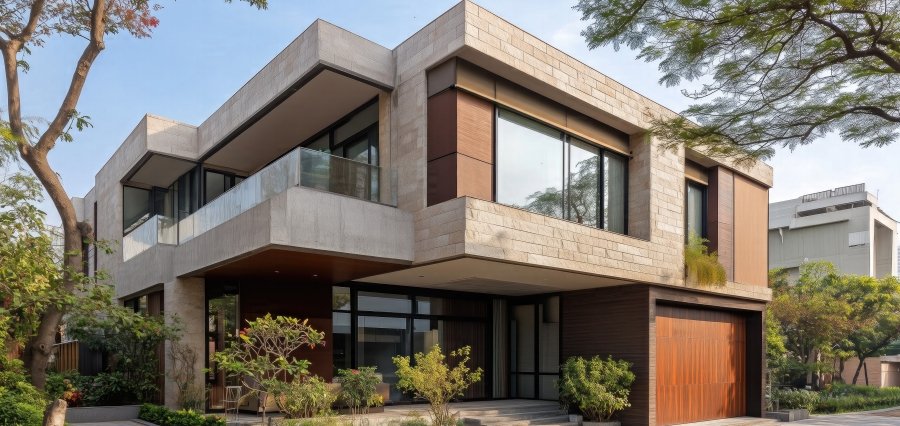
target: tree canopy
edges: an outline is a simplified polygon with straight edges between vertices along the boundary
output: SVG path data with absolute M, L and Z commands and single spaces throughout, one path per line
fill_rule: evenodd
M 681 145 L 702 149 L 710 155 L 733 158 L 739 162 L 770 158 L 777 147 L 795 148 L 835 131 L 844 139 L 864 147 L 883 146 L 895 142 L 900 132 L 900 41 L 900 0 L 810 0 L 580 0 L 575 7 L 590 24 L 582 33 L 591 48 L 610 44 L 617 49 L 623 46 L 639 51 L 637 58 L 659 62 L 660 83 L 671 87 L 686 81 L 699 83 L 699 89 L 683 93 L 696 101 L 680 117 L 655 119 L 652 130 L 669 146 Z

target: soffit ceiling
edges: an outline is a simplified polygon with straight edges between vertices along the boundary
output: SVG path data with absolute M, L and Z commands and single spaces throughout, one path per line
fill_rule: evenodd
M 459 259 L 400 270 L 356 280 L 363 282 L 471 292 L 513 296 L 521 296 L 627 284 L 631 282 L 617 279 L 530 266 L 472 258 Z
M 134 172 L 128 180 L 129 183 L 166 188 L 182 175 L 195 166 L 194 162 L 169 156 L 152 153 L 146 161 L 142 163 L 138 169 Z
M 341 75 L 326 69 L 300 88 L 300 89 L 207 159 L 206 164 L 209 166 L 248 173 L 254 172 L 373 98 L 379 93 L 379 89 L 354 79 Z

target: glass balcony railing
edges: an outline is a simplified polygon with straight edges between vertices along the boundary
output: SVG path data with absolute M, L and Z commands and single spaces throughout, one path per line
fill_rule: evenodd
M 174 245 L 178 243 L 177 232 L 174 219 L 169 217 L 156 215 L 150 218 L 124 236 L 122 242 L 122 246 L 123 260 L 128 260 L 158 244 L 165 244 Z
M 194 213 L 179 221 L 177 225 L 177 240 L 179 244 L 186 242 L 233 218 L 294 186 L 302 186 L 388 205 L 396 206 L 397 181 L 396 170 L 383 168 L 304 148 L 297 148 L 264 168 L 205 205 Z

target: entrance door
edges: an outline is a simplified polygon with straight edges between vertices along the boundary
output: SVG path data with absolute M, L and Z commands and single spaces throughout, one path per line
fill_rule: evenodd
M 509 397 L 516 398 L 554 400 L 558 399 L 557 382 L 559 375 L 559 296 L 553 296 L 522 304 L 512 305 L 510 311 L 510 382 Z
M 666 306 L 656 306 L 656 373 L 657 425 L 668 425 L 742 416 L 746 414 L 746 317 L 729 312 Z

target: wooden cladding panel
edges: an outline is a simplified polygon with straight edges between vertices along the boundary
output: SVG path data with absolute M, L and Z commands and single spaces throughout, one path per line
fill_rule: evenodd
M 628 285 L 562 293 L 561 298 L 562 325 L 561 336 L 561 360 L 575 355 L 587 357 L 598 355 L 605 357 L 609 355 L 632 363 L 636 379 L 632 387 L 630 399 L 631 407 L 623 411 L 617 418 L 624 424 L 635 425 L 651 425 L 649 410 L 650 363 L 649 308 L 649 287 L 642 285 Z
M 427 204 L 431 205 L 462 196 L 469 196 L 489 201 L 493 200 L 493 121 L 494 107 L 491 102 L 467 93 L 448 88 L 428 99 L 427 192 Z
M 718 253 L 720 263 L 724 266 L 728 280 L 734 281 L 734 173 L 722 167 L 714 167 L 709 172 L 708 201 L 707 227 L 710 250 Z
M 656 425 L 667 425 L 743 416 L 747 413 L 746 354 L 746 322 L 743 316 L 727 312 L 661 305 L 656 307 Z
M 79 341 L 71 341 L 70 342 L 55 344 L 54 347 L 55 354 L 54 369 L 60 372 L 79 371 Z
M 291 282 L 249 282 L 241 284 L 240 301 L 240 319 L 242 327 L 246 326 L 246 321 L 255 319 L 266 314 L 290 316 L 309 320 L 309 324 L 316 330 L 324 332 L 326 345 L 311 348 L 301 348 L 295 354 L 298 358 L 310 360 L 311 364 L 309 369 L 311 373 L 315 374 L 330 382 L 333 375 L 332 342 L 332 319 L 331 286 L 318 283 Z
M 750 180 L 739 175 L 734 175 L 734 281 L 743 284 L 767 286 L 768 256 L 767 252 L 768 244 L 768 193 L 766 188 Z

